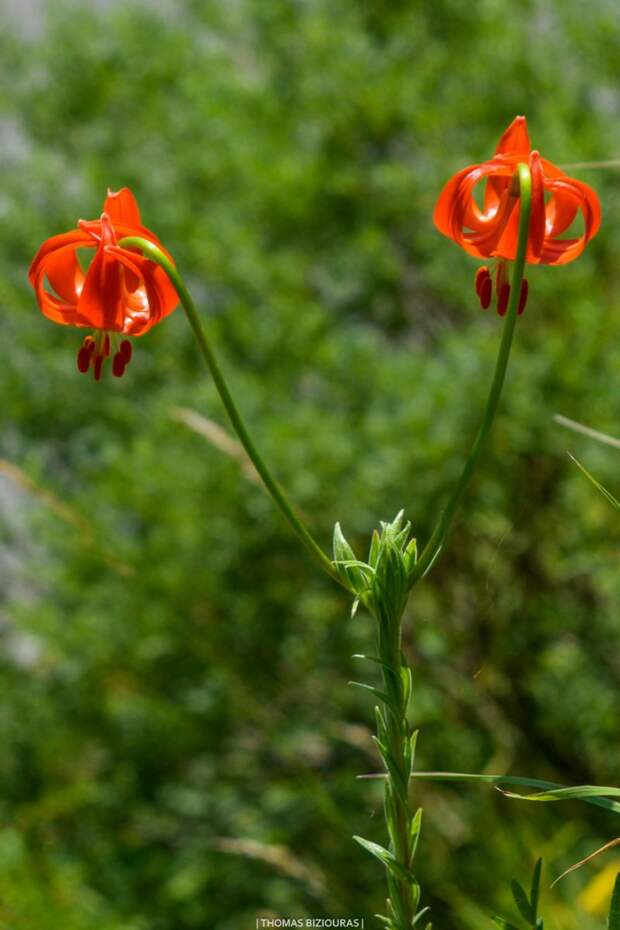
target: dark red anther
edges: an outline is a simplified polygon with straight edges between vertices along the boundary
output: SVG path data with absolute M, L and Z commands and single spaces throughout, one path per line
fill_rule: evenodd
M 487 309 L 490 305 L 492 296 L 493 284 L 490 276 L 487 272 L 487 276 L 482 281 L 479 293 L 479 298 L 482 309 Z
M 518 309 L 518 314 L 521 315 L 524 311 L 527 302 L 529 287 L 527 279 L 524 278 L 522 281 Z
M 122 350 L 115 353 L 113 358 L 112 369 L 113 375 L 120 378 L 124 373 L 126 366 L 125 356 L 123 355 Z
M 77 369 L 82 373 L 86 373 L 90 367 L 91 353 L 91 348 L 84 345 L 79 350 L 77 356 Z
M 99 355 L 95 358 L 94 367 L 94 377 L 96 381 L 99 381 L 101 377 L 102 367 L 104 359 L 103 355 Z
M 500 316 L 504 316 L 506 312 L 510 294 L 510 285 L 507 283 L 503 283 L 499 292 L 497 308 L 497 311 Z
M 475 277 L 475 289 L 478 296 L 480 297 L 482 287 L 485 280 L 490 277 L 490 273 L 487 266 L 481 266 L 477 271 Z
M 132 357 L 132 343 L 128 340 L 123 340 L 120 344 L 120 352 L 122 355 L 125 362 L 125 365 L 129 364 Z

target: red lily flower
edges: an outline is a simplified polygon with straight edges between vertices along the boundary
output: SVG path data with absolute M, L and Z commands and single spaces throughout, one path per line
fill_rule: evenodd
M 478 258 L 497 259 L 496 290 L 500 315 L 506 312 L 510 288 L 508 263 L 515 260 L 517 247 L 520 201 L 513 183 L 513 177 L 519 163 L 528 163 L 532 181 L 530 226 L 526 260 L 530 264 L 564 264 L 576 259 L 599 229 L 601 214 L 598 198 L 589 186 L 566 175 L 561 169 L 532 151 L 525 116 L 517 116 L 501 137 L 494 156 L 489 161 L 463 169 L 447 182 L 435 206 L 434 223 L 441 233 L 452 239 L 468 253 Z M 476 275 L 476 290 L 484 309 L 490 305 L 493 286 L 490 269 L 484 265 Z M 564 237 L 580 211 L 583 219 L 583 231 L 580 235 Z M 478 205 L 474 197 L 474 188 L 482 179 L 486 181 L 482 209 Z M 523 311 L 527 294 L 527 283 L 524 279 L 519 312 Z
M 79 221 L 76 230 L 51 237 L 39 249 L 29 270 L 29 280 L 34 289 L 41 312 L 54 322 L 71 326 L 92 328 L 95 332 L 85 338 L 76 358 L 79 371 L 85 373 L 92 367 L 95 379 L 99 381 L 104 360 L 113 355 L 113 375 L 121 377 L 132 355 L 131 341 L 121 336 L 141 336 L 178 306 L 177 292 L 161 267 L 145 257 L 137 250 L 117 247 L 117 241 L 127 236 L 139 236 L 153 243 L 172 259 L 152 232 L 141 225 L 140 213 L 135 199 L 128 187 L 116 192 L 108 191 L 100 220 Z M 77 255 L 78 249 L 95 249 L 95 254 L 87 270 L 83 270 Z

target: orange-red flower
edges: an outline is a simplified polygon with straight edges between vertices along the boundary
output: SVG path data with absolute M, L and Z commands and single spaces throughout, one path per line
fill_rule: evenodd
M 128 187 L 116 192 L 108 191 L 100 219 L 88 221 L 80 220 L 75 230 L 49 238 L 37 252 L 29 271 L 29 279 L 34 289 L 41 312 L 56 323 L 93 329 L 94 333 L 85 338 L 77 357 L 78 369 L 85 374 L 92 366 L 95 379 L 99 381 L 104 360 L 111 355 L 113 374 L 120 378 L 130 360 L 132 349 L 128 336 L 140 336 L 174 310 L 179 303 L 176 291 L 161 267 L 141 254 L 138 250 L 118 247 L 117 242 L 126 236 L 139 236 L 155 244 L 172 261 L 170 256 L 153 233 L 142 225 L 136 200 Z M 78 253 L 82 249 L 96 250 L 88 269 L 83 269 Z
M 505 312 L 510 287 L 507 263 L 515 260 L 517 247 L 520 201 L 513 177 L 519 163 L 528 163 L 532 180 L 530 225 L 526 261 L 533 264 L 565 264 L 578 257 L 599 228 L 601 212 L 597 196 L 589 186 L 566 175 L 561 169 L 532 151 L 525 116 L 517 116 L 501 137 L 494 156 L 486 162 L 463 169 L 448 181 L 437 202 L 434 213 L 434 222 L 440 232 L 452 239 L 468 253 L 478 258 L 498 260 L 495 287 L 498 298 L 498 311 Z M 476 290 L 483 308 L 489 306 L 493 287 L 490 269 L 483 267 L 476 276 Z M 485 185 L 481 208 L 474 197 L 474 189 L 483 180 Z M 579 234 L 571 232 L 580 211 L 583 228 Z M 527 294 L 527 284 L 525 280 L 520 302 L 522 312 Z

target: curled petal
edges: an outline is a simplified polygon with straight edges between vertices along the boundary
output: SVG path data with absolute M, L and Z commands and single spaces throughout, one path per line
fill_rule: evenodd
M 495 249 L 507 226 L 517 200 L 510 191 L 512 171 L 507 165 L 492 160 L 477 166 L 472 166 L 460 172 L 449 181 L 440 195 L 435 209 L 434 222 L 441 232 L 453 239 L 471 255 L 481 258 L 489 257 L 495 254 Z M 475 186 L 484 179 L 494 184 L 494 193 L 489 199 L 490 206 L 481 212 L 474 198 L 473 193 Z
M 484 213 L 487 214 L 497 209 L 502 196 L 509 187 L 511 182 L 509 178 L 505 176 L 489 176 L 486 184 L 484 196 Z
M 531 148 L 527 124 L 525 116 L 517 116 L 503 134 L 496 148 L 496 155 L 504 156 L 505 155 L 516 156 L 527 161 L 529 158 Z
M 548 179 L 565 178 L 567 177 L 566 173 L 556 165 L 545 158 L 541 157 L 540 159 L 543 169 L 544 176 Z
M 511 181 L 520 163 L 528 163 L 531 177 L 531 214 L 526 259 L 529 263 L 562 264 L 575 259 L 598 230 L 600 223 L 600 205 L 594 192 L 586 185 L 569 177 L 559 168 L 531 149 L 525 117 L 517 117 L 503 134 L 493 158 L 481 164 L 467 167 L 450 179 L 441 192 L 434 211 L 434 222 L 438 229 L 475 257 L 515 260 L 517 247 L 520 209 Z M 585 231 L 582 236 L 569 239 L 557 238 L 571 226 L 579 210 L 583 215 Z M 484 180 L 485 186 L 482 210 L 474 197 L 475 186 Z
M 549 238 L 553 238 L 562 234 L 568 229 L 575 219 L 579 210 L 580 199 L 578 195 L 568 191 L 555 191 L 550 198 L 546 207 L 546 233 Z
M 443 234 L 453 238 L 460 237 L 463 226 L 473 230 L 480 231 L 487 228 L 495 219 L 501 194 L 508 189 L 511 172 L 506 166 L 489 161 L 481 165 L 471 166 L 462 170 L 447 183 L 441 193 L 436 205 L 433 218 L 436 226 Z M 498 198 L 492 202 L 488 210 L 481 211 L 473 197 L 473 190 L 480 181 L 490 176 L 496 176 Z
M 176 291 L 163 269 L 158 265 L 144 256 L 118 247 L 109 250 L 124 267 L 125 271 L 140 281 L 137 291 L 141 304 L 133 309 L 129 308 L 125 318 L 125 332 L 131 335 L 142 335 L 162 319 L 174 311 L 178 305 L 179 299 Z
M 92 248 L 93 244 L 92 239 L 79 228 L 70 232 L 54 236 L 47 240 L 38 250 L 31 264 L 29 271 L 29 277 L 30 283 L 34 285 L 34 280 L 49 255 L 67 246 L 71 246 L 74 250 L 81 247 Z
M 38 303 L 42 313 L 49 319 L 62 325 L 66 325 L 81 326 L 75 305 L 67 303 L 52 295 L 45 289 L 43 281 L 43 275 L 38 275 L 33 284 Z
M 87 273 L 77 306 L 78 313 L 95 329 L 110 331 L 122 331 L 123 307 L 123 298 L 120 268 L 118 262 L 102 245 L 97 251 Z
M 510 191 L 506 191 L 498 209 L 487 229 L 481 233 L 465 233 L 463 247 L 471 254 L 483 257 L 498 254 L 512 253 L 516 248 L 516 234 L 514 230 L 518 230 L 518 214 L 515 208 L 519 200 Z M 499 248 L 500 242 L 503 242 L 503 250 Z
M 545 205 L 545 195 L 543 169 L 539 153 L 535 151 L 530 154 L 529 164 L 531 180 L 531 206 L 527 260 L 532 261 L 538 261 L 543 247 L 546 226 Z
M 77 259 L 75 248 L 71 246 L 66 246 L 49 254 L 41 267 L 44 275 L 56 294 L 64 301 L 69 304 L 75 304 L 83 285 L 84 274 Z
M 114 224 L 122 224 L 132 227 L 141 227 L 141 218 L 139 209 L 135 198 L 132 192 L 126 186 L 115 193 L 108 188 L 107 196 L 104 205 L 104 211 L 110 218 Z
M 55 322 L 65 325 L 81 325 L 77 311 L 77 300 L 84 278 L 75 253 L 78 247 L 90 247 L 93 242 L 79 231 L 75 231 L 50 238 L 38 251 L 29 269 L 29 281 L 34 289 L 40 309 L 45 316 Z M 46 278 L 55 293 L 50 293 L 46 287 Z
M 561 239 L 547 236 L 540 261 L 546 264 L 565 264 L 577 258 L 583 251 L 587 243 L 597 232 L 600 226 L 601 215 L 600 204 L 597 196 L 588 186 L 576 180 L 565 176 L 564 178 L 551 180 L 547 182 L 546 186 L 552 193 L 556 199 L 572 199 L 574 205 L 576 202 L 583 216 L 584 226 L 584 232 L 580 237 Z
M 520 201 L 515 201 L 515 207 L 510 214 L 499 238 L 490 243 L 492 247 L 492 255 L 501 257 L 513 261 L 516 257 L 518 238 L 520 207 Z

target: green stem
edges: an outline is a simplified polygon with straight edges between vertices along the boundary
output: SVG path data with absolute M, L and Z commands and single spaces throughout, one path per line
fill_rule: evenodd
M 411 695 L 410 690 L 404 683 L 404 677 L 410 673 L 404 661 L 401 649 L 402 629 L 402 613 L 393 615 L 387 603 L 377 603 L 378 635 L 378 653 L 383 663 L 382 668 L 384 687 L 391 708 L 378 723 L 378 739 L 386 745 L 389 755 L 389 763 L 386 757 L 385 810 L 386 823 L 390 840 L 390 851 L 409 878 L 392 875 L 388 869 L 388 889 L 395 920 L 394 926 L 401 930 L 407 930 L 411 927 L 416 914 L 420 895 L 420 889 L 412 873 L 413 845 L 412 827 L 413 817 L 408 788 L 412 772 L 413 761 L 408 720 L 408 707 Z
M 472 447 L 459 480 L 443 512 L 410 577 L 410 588 L 427 573 L 443 548 L 450 526 L 473 476 L 496 415 L 505 377 L 513 339 L 524 271 L 529 233 L 531 206 L 531 176 L 527 165 L 519 164 L 515 177 L 519 185 L 520 207 L 518 243 L 507 312 L 493 378 L 481 426 Z
M 284 492 L 273 477 L 253 441 L 234 401 L 202 325 L 199 315 L 191 296 L 175 266 L 159 248 L 151 242 L 141 237 L 131 237 L 123 238 L 118 244 L 120 248 L 139 248 L 147 257 L 161 266 L 174 285 L 198 344 L 232 425 L 249 457 L 278 508 L 301 541 L 332 579 L 342 584 L 330 560 L 315 540 L 288 500 Z

